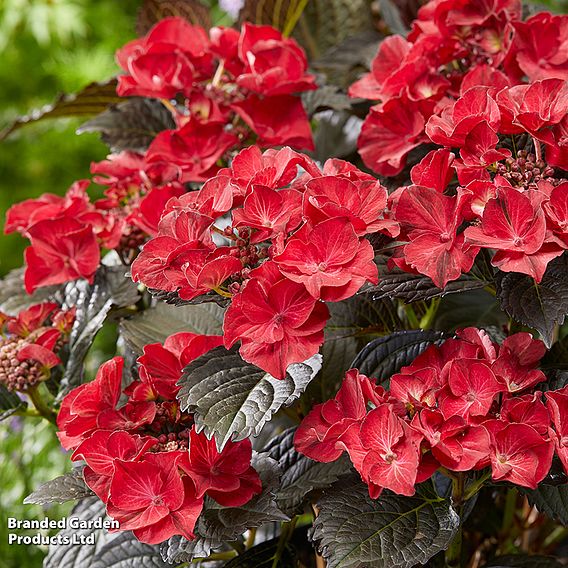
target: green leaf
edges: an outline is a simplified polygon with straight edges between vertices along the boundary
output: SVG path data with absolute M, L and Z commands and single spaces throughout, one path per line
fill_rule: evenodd
M 286 377 L 280 380 L 273 377 L 261 369 L 244 361 L 234 346 L 230 351 L 222 347 L 217 347 L 195 360 L 186 367 L 178 384 L 181 388 L 177 396 L 182 410 L 194 413 L 195 424 L 198 431 L 204 430 L 209 437 L 214 436 L 220 451 L 229 440 L 241 440 L 250 436 L 257 436 L 265 425 L 280 408 L 291 405 L 304 391 L 321 367 L 321 355 L 315 355 L 303 363 L 292 364 L 288 367 Z
M 562 568 L 563 565 L 557 559 L 548 556 L 530 555 L 508 555 L 495 558 L 483 568 Z
M 368 488 L 358 478 L 348 482 L 342 480 L 333 486 L 317 503 L 319 513 L 315 520 L 312 536 L 327 564 L 327 568 L 389 568 L 393 567 L 410 568 L 418 564 L 425 564 L 432 556 L 446 549 L 457 531 L 460 521 L 449 500 L 438 497 L 427 485 L 418 488 L 416 495 L 412 497 L 401 496 L 385 491 L 378 500 L 371 500 L 368 495 Z
M 546 485 L 542 484 L 535 490 L 522 490 L 526 494 L 531 504 L 537 507 L 540 512 L 559 522 L 564 526 L 568 526 L 568 484 L 558 485 Z
M 195 533 L 214 542 L 221 542 L 233 540 L 241 535 L 248 529 L 258 527 L 266 523 L 273 522 L 288 521 L 289 519 L 277 506 L 274 492 L 279 483 L 280 472 L 277 462 L 263 453 L 258 454 L 253 453 L 252 464 L 259 474 L 262 482 L 263 490 L 261 494 L 257 495 L 244 505 L 237 507 L 224 507 L 212 500 L 207 498 L 203 511 L 198 519 Z
M 50 118 L 63 118 L 95 115 L 107 109 L 111 104 L 115 104 L 125 100 L 116 94 L 117 80 L 114 78 L 106 82 L 98 83 L 92 83 L 76 94 L 60 95 L 54 103 L 43 107 L 17 119 L 17 120 L 0 132 L 0 142 L 8 137 L 11 133 L 27 124 Z
M 71 500 L 79 500 L 93 495 L 93 493 L 84 481 L 82 468 L 76 469 L 43 484 L 24 499 L 24 504 L 33 504 L 44 505 L 54 503 L 64 503 Z
M 276 566 L 279 568 L 296 568 L 297 564 L 294 552 L 292 548 L 289 544 L 280 550 L 278 537 L 264 542 L 247 550 L 244 554 L 239 555 L 225 564 L 223 568 L 272 568 Z
M 287 430 L 272 440 L 264 449 L 270 456 L 277 461 L 282 471 L 280 485 L 276 493 L 276 497 L 279 508 L 286 514 L 291 516 L 301 512 L 310 492 L 326 488 L 330 486 L 342 476 L 352 472 L 350 461 L 345 457 L 330 463 L 323 463 L 317 462 L 297 452 L 294 447 L 293 441 L 296 427 Z
M 120 331 L 127 343 L 136 353 L 141 354 L 145 345 L 158 342 L 162 343 L 169 335 L 180 332 L 190 332 L 209 335 L 222 335 L 222 326 L 224 314 L 224 309 L 213 303 L 209 303 L 197 305 L 173 306 L 160 302 L 154 307 L 146 310 L 128 319 L 121 320 Z
M 143 36 L 159 21 L 167 17 L 175 16 L 183 18 L 193 24 L 208 29 L 211 27 L 210 9 L 198 0 L 144 0 L 139 12 L 136 24 L 136 31 L 139 36 Z
M 122 308 L 137 303 L 139 296 L 137 287 L 126 275 L 126 269 L 122 266 L 111 266 L 101 265 L 97 271 L 92 285 L 83 279 L 69 284 L 66 288 L 66 307 L 77 306 L 75 321 L 70 336 L 68 349 L 70 353 L 62 380 L 58 397 L 59 401 L 68 392 L 82 382 L 84 360 L 97 334 L 102 327 L 112 307 Z
M 568 312 L 568 255 L 564 255 L 550 262 L 541 282 L 539 283 L 527 275 L 515 273 L 500 273 L 497 281 L 498 287 L 498 296 L 500 300 L 502 309 L 511 317 L 519 322 L 537 330 L 548 348 L 552 345 L 555 326 L 562 324 Z
M 133 98 L 117 105 L 113 105 L 102 113 L 80 126 L 77 130 L 77 135 L 86 132 L 100 132 L 102 141 L 107 144 L 112 152 L 119 152 L 125 150 L 144 152 L 158 133 L 164 130 L 175 128 L 175 124 L 169 110 L 159 101 L 154 99 Z
M 390 335 L 373 340 L 360 352 L 352 363 L 352 367 L 359 369 L 361 373 L 378 379 L 382 382 L 387 380 L 403 367 L 408 365 L 430 345 L 442 343 L 444 336 L 442 332 L 427 330 L 413 330 L 397 332 Z

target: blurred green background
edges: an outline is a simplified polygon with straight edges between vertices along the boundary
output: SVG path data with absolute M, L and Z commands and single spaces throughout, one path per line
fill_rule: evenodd
M 118 72 L 113 59 L 115 50 L 134 37 L 135 19 L 141 0 L 0 0 L 0 129 L 19 116 L 53 101 L 58 94 L 75 92 L 90 82 L 108 79 Z M 11 204 L 46 192 L 63 193 L 74 180 L 89 176 L 89 164 L 104 158 L 108 151 L 93 133 L 76 136 L 74 132 L 80 121 L 67 119 L 46 121 L 21 128 L 0 145 L 0 227 L 3 231 L 4 213 Z M 0 424 L 0 568 L 40 568 L 45 550 L 34 546 L 8 546 L 7 518 L 42 519 L 46 513 L 40 506 L 22 505 L 23 498 L 42 482 L 61 474 L 71 466 L 68 457 L 61 450 L 53 428 L 48 424 L 31 419 L 13 418 Z M 22 264 L 22 252 L 27 242 L 17 235 L 0 237 L 0 276 Z M 542 0 L 538 4 L 560 11 L 566 11 L 567 0 Z M 49 511 L 50 518 L 59 518 L 69 510 L 69 506 L 54 506 Z
M 0 129 L 18 116 L 51 102 L 61 92 L 75 92 L 90 82 L 108 79 L 118 72 L 113 59 L 115 50 L 133 37 L 139 0 L 0 0 Z M 108 151 L 95 134 L 74 135 L 78 120 L 49 120 L 20 129 L 0 144 L 0 212 L 2 231 L 5 210 L 13 203 L 46 192 L 63 193 L 74 180 L 88 176 L 90 162 L 104 158 Z M 7 518 L 42 519 L 46 513 L 40 506 L 22 505 L 22 499 L 41 483 L 60 475 L 70 467 L 70 460 L 60 448 L 52 426 L 34 419 L 12 418 L 0 424 L 0 568 L 40 568 L 45 551 L 35 546 L 8 546 Z M 0 275 L 21 264 L 26 241 L 17 235 L 0 237 Z M 70 509 L 66 505 L 49 508 L 49 518 L 59 518 Z M 15 531 L 19 534 L 32 534 L 36 531 Z

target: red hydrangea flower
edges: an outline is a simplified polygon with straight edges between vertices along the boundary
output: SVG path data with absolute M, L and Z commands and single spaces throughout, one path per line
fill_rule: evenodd
M 283 378 L 290 363 L 302 362 L 316 353 L 323 340 L 323 328 L 328 317 L 328 311 L 324 304 L 313 298 L 302 285 L 283 277 L 274 263 L 266 263 L 254 272 L 254 276 L 233 299 L 224 319 L 224 338 L 226 347 L 230 347 L 241 339 L 240 353 L 246 361 L 256 364 L 277 378 Z
M 424 132 L 425 120 L 417 106 L 404 99 L 397 98 L 389 101 L 379 107 L 373 107 L 364 122 L 358 141 L 358 150 L 366 166 L 384 176 L 394 176 L 402 170 L 409 152 L 427 140 Z
M 180 388 L 175 384 L 180 379 L 183 369 L 192 361 L 213 348 L 222 344 L 224 339 L 220 336 L 213 336 L 199 335 L 187 332 L 182 332 L 168 336 L 163 345 L 159 343 L 145 345 L 143 355 L 138 358 L 139 372 L 141 380 L 145 383 L 150 383 L 155 397 L 160 396 L 166 399 L 174 399 Z
M 177 461 L 182 455 L 172 456 L 167 453 L 147 454 L 142 461 L 127 461 L 115 460 L 114 465 L 114 472 L 111 483 L 107 508 L 109 515 L 119 522 L 121 530 L 131 530 L 140 541 L 150 544 L 158 544 L 177 534 L 189 539 L 194 539 L 193 529 L 203 506 L 203 498 L 197 498 L 191 477 L 186 476 L 182 478 L 179 474 Z
M 336 172 L 330 171 L 328 175 L 314 178 L 306 183 L 303 201 L 303 208 L 304 214 L 313 225 L 325 220 L 341 217 L 348 218 L 358 236 L 379 231 L 384 231 L 393 237 L 399 233 L 396 222 L 382 218 L 387 202 L 387 191 L 376 179 L 357 179 L 360 172 L 347 172 L 347 176 L 340 170 Z M 324 173 L 331 168 L 334 162 L 328 161 L 324 166 Z
M 383 388 L 377 386 L 367 377 L 353 369 L 348 371 L 335 398 L 324 403 L 314 406 L 310 412 L 298 427 L 294 439 L 295 446 L 298 451 L 315 460 L 322 462 L 330 462 L 336 460 L 343 453 L 345 446 L 339 443 L 343 435 L 353 425 L 360 425 L 367 412 L 367 405 L 370 400 L 375 404 L 382 402 Z
M 459 190 L 457 197 L 451 197 L 440 194 L 438 190 L 411 185 L 403 191 L 396 206 L 395 217 L 410 242 L 403 247 L 404 261 L 422 274 L 429 276 L 438 287 L 443 288 L 447 282 L 458 278 L 462 273 L 471 270 L 478 248 L 465 246 L 464 234 L 457 232 L 464 218 L 464 208 L 468 201 L 468 194 Z
M 564 387 L 563 389 L 555 391 L 550 391 L 546 393 L 547 406 L 554 429 L 550 433 L 555 445 L 556 452 L 561 461 L 565 471 L 568 475 L 568 387 Z
M 490 454 L 493 480 L 506 481 L 525 487 L 536 489 L 537 485 L 549 472 L 554 451 L 554 444 L 550 441 L 545 439 L 531 426 L 524 424 L 509 423 L 499 420 L 490 420 L 483 424 L 490 436 Z
M 242 73 L 237 77 L 237 84 L 246 89 L 267 96 L 289 94 L 316 89 L 315 77 L 306 73 L 307 69 L 307 60 L 305 54 L 295 41 L 284 37 L 278 30 L 270 26 L 258 26 L 244 23 L 238 45 L 239 58 L 246 64 Z
M 426 133 L 433 142 L 448 147 L 463 146 L 466 142 L 466 138 L 477 125 L 484 123 L 496 132 L 500 123 L 500 114 L 498 105 L 490 94 L 490 89 L 483 87 L 475 87 L 466 92 L 453 104 L 445 107 L 440 116 L 435 115 L 430 118 L 426 126 Z
M 226 131 L 222 123 L 212 123 L 204 124 L 191 119 L 186 125 L 179 129 L 160 132 L 152 142 L 146 154 L 146 160 L 148 164 L 164 162 L 177 166 L 181 172 L 181 181 L 203 181 L 216 173 L 215 164 L 227 150 L 237 142 L 236 135 Z
M 388 489 L 402 495 L 413 495 L 415 491 L 415 486 L 420 458 L 420 436 L 410 429 L 405 422 L 394 413 L 390 405 L 383 404 L 369 412 L 362 423 L 360 433 L 362 444 L 368 451 L 362 463 L 361 471 L 363 478 L 370 481 L 375 486 Z M 375 493 L 370 496 L 375 498 L 379 496 Z
M 27 230 L 31 240 L 31 246 L 26 249 L 25 254 L 26 267 L 25 278 L 25 287 L 29 294 L 39 287 L 62 283 L 80 278 L 84 278 L 92 282 L 100 261 L 100 252 L 96 237 L 91 227 L 69 217 L 50 220 L 44 220 L 34 224 Z
M 17 231 L 26 236 L 29 228 L 39 221 L 50 220 L 61 217 L 77 217 L 89 210 L 89 199 L 86 193 L 86 189 L 91 183 L 87 180 L 80 180 L 71 185 L 63 197 L 50 193 L 46 193 L 36 199 L 29 199 L 16 204 L 8 209 L 4 229 L 5 235 Z
M 302 231 L 301 236 L 295 236 L 289 240 L 283 252 L 273 258 L 283 275 L 295 282 L 302 283 L 314 298 L 329 301 L 339 301 L 354 295 L 366 281 L 377 283 L 377 268 L 374 262 L 374 253 L 369 241 L 358 239 L 349 220 L 342 218 L 336 218 L 319 223 L 311 231 Z
M 412 423 L 414 427 L 423 433 L 430 446 L 433 455 L 440 465 L 454 471 L 467 471 L 481 469 L 489 464 L 489 436 L 486 429 L 481 426 L 472 425 L 460 416 L 455 415 L 448 419 L 438 410 L 423 409 L 415 418 Z
M 232 104 L 231 108 L 237 112 L 242 119 L 258 136 L 258 143 L 263 146 L 282 145 L 289 145 L 299 149 L 315 150 L 308 118 L 300 98 L 288 95 L 278 95 L 263 97 L 249 95 L 243 100 Z M 278 112 L 273 111 L 277 108 Z
M 178 92 L 187 96 L 191 94 L 195 74 L 210 69 L 211 57 L 207 52 L 208 46 L 208 37 L 202 28 L 189 24 L 184 18 L 165 18 L 155 25 L 145 37 L 131 42 L 119 50 L 116 55 L 117 62 L 128 75 L 119 76 L 118 92 L 120 96 L 140 96 L 173 99 Z
M 563 253 L 563 249 L 554 243 L 547 244 L 546 222 L 541 204 L 543 198 L 536 192 L 522 193 L 512 188 L 500 187 L 496 198 L 488 201 L 483 211 L 481 226 L 473 226 L 466 229 L 465 235 L 468 242 L 480 247 L 497 249 L 491 263 L 502 271 L 523 273 L 541 281 L 549 261 Z
M 568 18 L 564 15 L 553 15 L 549 12 L 543 11 L 529 18 L 524 22 L 514 22 L 515 33 L 513 47 L 514 60 L 530 81 L 535 81 L 549 78 L 568 79 L 568 56 L 567 52 L 568 42 L 568 35 L 566 31 L 568 24 Z
M 201 497 L 206 493 L 223 506 L 234 507 L 242 505 L 247 502 L 255 495 L 262 491 L 262 483 L 256 470 L 251 466 L 252 446 L 250 440 L 246 439 L 238 442 L 228 442 L 220 453 L 214 439 L 208 440 L 204 434 L 192 430 L 190 434 L 189 453 L 184 456 L 180 463 L 180 467 L 189 474 L 195 484 L 197 497 Z

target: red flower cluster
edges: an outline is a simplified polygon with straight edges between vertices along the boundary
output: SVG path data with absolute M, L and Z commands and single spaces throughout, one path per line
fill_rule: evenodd
M 122 96 L 139 96 L 179 100 L 174 104 L 166 103 L 173 112 L 178 129 L 161 132 L 149 147 L 144 160 L 149 168 L 167 164 L 171 173 L 184 182 L 205 180 L 216 173 L 219 161 L 228 158 L 228 152 L 250 144 L 251 137 L 261 146 L 289 144 L 300 149 L 313 149 L 310 126 L 300 98 L 293 94 L 316 88 L 315 78 L 307 73 L 307 61 L 303 51 L 294 40 L 285 37 L 273 27 L 245 24 L 240 32 L 230 28 L 212 28 L 208 35 L 203 29 L 180 18 L 166 18 L 154 26 L 144 38 L 132 41 L 117 52 L 117 62 L 127 74 L 119 77 L 118 94 Z
M 507 338 L 500 346 L 492 342 L 484 331 L 469 327 L 439 346 L 432 345 L 409 365 L 390 378 L 390 387 L 387 391 L 353 368 L 348 372 L 339 391 L 334 399 L 314 407 L 298 428 L 295 439 L 296 449 L 312 459 L 323 462 L 335 461 L 345 450 L 364 481 L 368 484 L 371 497 L 376 498 L 384 488 L 406 496 L 414 494 L 416 484 L 428 478 L 440 467 L 456 472 L 480 470 L 490 466 L 493 479 L 507 481 L 533 489 L 549 472 L 555 448 L 568 473 L 567 429 L 568 409 L 568 388 L 547 392 L 544 400 L 541 391 L 534 391 L 534 386 L 547 379 L 536 367 L 546 350 L 543 344 L 526 333 L 517 333 Z
M 67 310 L 61 310 L 59 304 L 48 302 L 36 304 L 20 312 L 15 316 L 9 316 L 0 312 L 0 382 L 10 391 L 17 390 L 23 392 L 35 386 L 42 381 L 49 380 L 51 369 L 62 362 L 57 354 L 66 342 L 74 321 L 75 309 Z
M 393 262 L 405 270 L 414 270 L 431 277 L 437 286 L 441 287 L 470 269 L 480 247 L 494 250 L 492 263 L 502 271 L 525 273 L 540 282 L 549 262 L 563 253 L 568 247 L 568 184 L 541 158 L 520 150 L 513 159 L 509 149 L 499 146 L 500 136 L 510 132 L 530 134 L 538 153 L 543 142 L 550 160 L 563 160 L 562 136 L 568 103 L 568 88 L 563 80 L 549 79 L 528 85 L 506 88 L 496 91 L 486 87 L 472 87 L 454 104 L 447 107 L 440 117 L 432 116 L 425 129 L 433 141 L 445 145 L 445 149 L 430 152 L 410 173 L 415 185 L 399 189 L 391 198 L 395 219 L 400 223 L 403 241 L 407 242 L 396 254 Z M 456 173 L 460 184 L 456 192 L 448 183 Z M 459 147 L 459 154 L 450 152 L 451 147 Z
M 469 154 L 475 154 L 474 162 L 489 164 L 504 156 L 491 149 L 497 140 L 494 132 L 499 123 L 499 114 L 495 104 L 488 101 L 483 90 L 465 94 L 474 87 L 488 87 L 494 92 L 510 86 L 517 122 L 514 130 L 500 130 L 504 133 L 538 130 L 554 123 L 555 109 L 542 100 L 539 108 L 544 111 L 533 125 L 527 115 L 519 120 L 518 114 L 533 113 L 519 106 L 522 98 L 530 108 L 536 103 L 534 93 L 524 98 L 525 89 L 520 85 L 526 75 L 531 82 L 549 79 L 568 79 L 568 60 L 565 54 L 568 18 L 543 12 L 521 22 L 521 4 L 516 0 L 491 0 L 484 2 L 472 0 L 432 0 L 422 7 L 407 39 L 392 35 L 383 41 L 373 62 L 371 72 L 351 86 L 349 95 L 381 102 L 374 106 L 365 121 L 359 140 L 359 150 L 366 164 L 382 175 L 392 175 L 402 171 L 409 151 L 430 139 L 437 144 L 462 148 L 462 157 L 467 165 Z M 557 127 L 556 145 L 565 146 L 565 127 Z M 551 164 L 560 165 L 562 161 L 551 150 L 549 158 Z M 547 143 L 554 136 L 549 132 Z
M 94 381 L 77 387 L 64 398 L 58 417 L 59 435 L 63 447 L 74 450 L 72 460 L 83 460 L 86 464 L 84 475 L 86 483 L 106 505 L 108 514 L 120 523 L 120 530 L 131 530 L 140 541 L 152 544 L 160 543 L 177 534 L 192 540 L 195 522 L 201 512 L 205 494 L 227 507 L 243 505 L 262 490 L 259 476 L 250 463 L 252 452 L 251 441 L 229 442 L 220 453 L 214 441 L 196 432 L 192 415 L 180 411 L 176 396 L 179 389 L 176 384 L 185 365 L 222 342 L 222 337 L 179 333 L 169 337 L 164 344 L 147 345 L 138 360 L 139 377 L 124 390 L 127 401 L 119 407 L 124 362 L 119 356 L 102 365 Z
M 321 171 L 311 159 L 288 148 L 262 153 L 258 147 L 250 147 L 236 156 L 230 168 L 224 169 L 204 184 L 202 189 L 169 201 L 160 222 L 157 237 L 149 241 L 132 265 L 132 277 L 150 288 L 177 293 L 181 299 L 190 300 L 206 293 L 215 293 L 232 300 L 224 321 L 224 338 L 227 348 L 241 340 L 241 353 L 244 359 L 257 365 L 279 378 L 284 377 L 288 364 L 303 361 L 316 353 L 323 340 L 323 328 L 329 313 L 322 301 L 340 301 L 353 295 L 366 282 L 377 282 L 377 272 L 373 250 L 365 235 L 372 232 L 385 231 L 392 235 L 398 232 L 397 224 L 383 218 L 387 200 L 386 190 L 371 176 L 340 160 L 328 160 Z M 297 178 L 298 165 L 305 171 Z
M 149 236 L 156 233 L 159 219 L 166 202 L 171 198 L 182 195 L 186 190 L 182 183 L 162 183 L 159 171 L 154 170 L 152 180 L 145 172 L 138 156 L 129 152 L 124 152 L 92 166 L 95 182 L 107 186 L 104 198 L 91 203 L 87 190 L 90 184 L 90 180 L 81 180 L 74 183 L 63 197 L 48 192 L 36 199 L 29 199 L 11 207 L 6 214 L 5 234 L 17 231 L 30 240 L 32 245 L 25 252 L 26 271 L 25 276 L 26 290 L 30 293 L 39 287 L 58 284 L 82 278 L 91 282 L 100 263 L 101 249 L 115 249 L 127 263 L 136 252 L 138 248 Z

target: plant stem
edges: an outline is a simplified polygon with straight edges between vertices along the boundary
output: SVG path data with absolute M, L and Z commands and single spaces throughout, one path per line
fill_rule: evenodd
M 289 522 L 282 524 L 281 532 L 276 551 L 272 565 L 272 568 L 278 568 L 280 563 L 280 559 L 283 553 L 287 543 L 291 537 L 295 529 L 295 526 L 297 521 L 297 517 L 293 517 Z
M 247 550 L 255 545 L 254 544 L 257 529 L 252 527 L 249 531 L 245 545 L 245 547 Z
M 27 389 L 26 393 L 37 411 L 41 416 L 56 426 L 56 415 L 54 411 L 47 405 L 45 400 L 42 397 L 39 391 L 38 386 L 34 386 Z
M 516 509 L 518 494 L 517 489 L 513 487 L 508 489 L 506 497 L 505 506 L 502 524 L 502 531 L 504 535 L 508 535 L 511 529 L 514 519 Z
M 446 560 L 446 566 L 449 568 L 461 568 L 462 544 L 462 522 L 461 522 L 464 498 L 465 480 L 465 474 L 459 473 L 452 481 L 452 504 L 457 511 L 460 518 L 460 523 L 455 536 L 446 552 L 445 558 Z
M 411 329 L 420 329 L 420 323 L 413 308 L 411 304 L 403 304 L 402 305 L 409 324 L 411 327 Z
M 193 563 L 204 562 L 209 562 L 226 560 L 230 560 L 236 556 L 237 556 L 237 552 L 233 550 L 225 551 L 221 552 L 213 553 L 206 558 L 197 558 L 191 561 Z
M 308 0 L 300 0 L 298 6 L 296 7 L 289 20 L 287 21 L 282 33 L 283 37 L 289 37 L 294 29 L 298 21 L 307 5 Z
M 485 483 L 485 482 L 489 480 L 491 476 L 491 471 L 487 470 L 479 479 L 473 482 L 469 485 L 465 491 L 463 499 L 464 501 L 468 500 L 478 493 Z
M 426 313 L 420 321 L 420 328 L 424 329 L 424 330 L 428 329 L 432 326 L 440 304 L 440 298 L 434 298 L 430 303 L 429 307 L 427 309 Z

